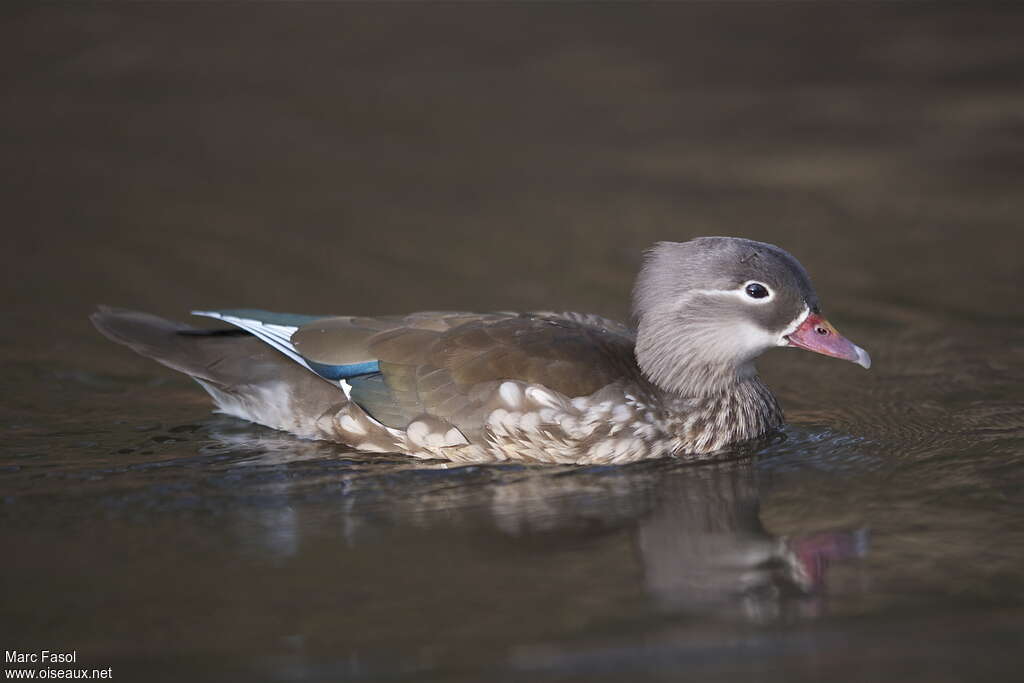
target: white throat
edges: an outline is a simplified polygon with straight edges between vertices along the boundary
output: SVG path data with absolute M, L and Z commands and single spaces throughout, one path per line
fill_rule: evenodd
M 776 342 L 776 345 L 784 347 L 790 345 L 787 337 L 795 332 L 804 322 L 810 314 L 810 310 L 806 305 L 802 311 L 782 332 Z

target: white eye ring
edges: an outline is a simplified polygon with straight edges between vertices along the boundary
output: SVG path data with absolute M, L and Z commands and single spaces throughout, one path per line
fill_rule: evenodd
M 750 303 L 761 304 L 768 303 L 774 299 L 774 293 L 772 289 L 762 282 L 753 280 L 743 283 L 739 289 L 745 300 Z

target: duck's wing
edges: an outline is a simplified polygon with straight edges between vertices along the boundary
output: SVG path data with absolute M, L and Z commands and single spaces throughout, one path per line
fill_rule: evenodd
M 573 314 L 550 314 L 427 312 L 391 317 L 341 317 L 289 320 L 251 311 L 243 312 L 248 316 L 258 313 L 260 317 L 240 320 L 242 311 L 202 312 L 243 327 L 328 381 L 340 382 L 355 403 L 384 425 L 401 429 L 417 418 L 428 414 L 446 420 L 468 435 L 479 431 L 487 404 L 501 379 L 542 385 L 569 398 L 588 395 L 622 378 L 637 376 L 631 330 L 615 322 Z
M 350 378 L 351 398 L 382 424 L 402 429 L 418 416 L 429 415 L 447 420 L 465 433 L 478 431 L 483 421 L 482 412 L 501 379 L 542 385 L 569 398 L 588 395 L 613 382 L 636 373 L 632 337 L 566 319 L 525 314 L 418 313 L 399 319 L 359 318 L 333 318 L 304 324 L 291 338 L 297 350 L 309 362 L 330 368 L 345 368 L 364 363 L 378 363 L 378 372 Z

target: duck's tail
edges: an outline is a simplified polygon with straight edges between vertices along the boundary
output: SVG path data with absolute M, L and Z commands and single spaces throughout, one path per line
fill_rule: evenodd
M 243 378 L 227 371 L 232 359 L 250 357 L 254 353 L 265 355 L 265 346 L 246 332 L 237 329 L 219 330 L 206 330 L 171 321 L 146 313 L 104 306 L 100 306 L 98 311 L 90 315 L 90 320 L 99 331 L 111 340 L 129 347 L 141 355 L 155 360 L 166 366 L 194 377 L 221 385 L 231 385 Z
M 345 396 L 337 385 L 332 385 L 251 334 L 239 329 L 214 330 L 202 329 L 170 321 L 145 313 L 102 306 L 89 318 L 98 330 L 112 340 L 177 371 L 187 374 L 200 383 L 214 399 L 220 411 L 275 428 L 288 430 L 303 436 L 318 436 L 316 417 L 332 405 L 346 403 Z

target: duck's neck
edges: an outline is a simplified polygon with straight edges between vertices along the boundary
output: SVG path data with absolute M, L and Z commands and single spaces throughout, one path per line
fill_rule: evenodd
M 693 371 L 693 376 L 701 379 L 668 387 L 660 386 L 666 411 L 677 416 L 671 423 L 671 430 L 679 441 L 682 450 L 695 453 L 706 453 L 716 451 L 730 444 L 756 438 L 776 429 L 783 424 L 783 413 L 774 395 L 758 375 L 751 362 L 740 368 L 705 367 Z
M 675 434 L 681 448 L 694 453 L 707 453 L 736 442 L 758 437 L 782 425 L 782 412 L 773 394 L 757 375 L 754 360 L 758 353 L 745 354 L 732 336 L 723 336 L 721 326 L 693 324 L 687 328 L 685 338 L 665 328 L 667 317 L 640 320 L 635 345 L 636 361 L 645 378 L 657 389 L 670 424 L 669 431 Z
M 694 324 L 687 327 L 687 334 L 684 338 L 666 325 L 667 317 L 641 321 L 638 326 L 634 351 L 637 364 L 647 379 L 668 393 L 684 397 L 716 396 L 728 392 L 757 376 L 753 361 L 759 353 L 751 353 L 737 345 L 735 335 L 723 334 L 721 327 L 708 324 Z

